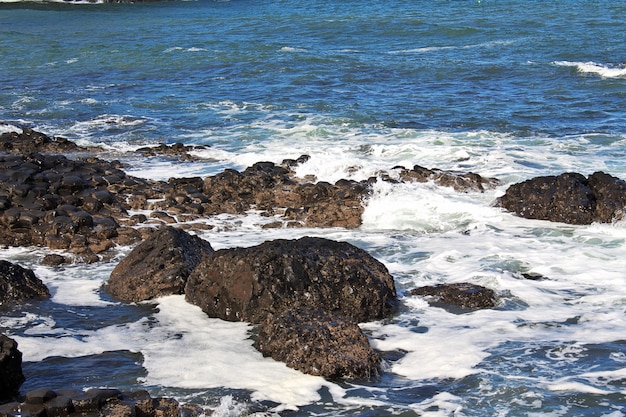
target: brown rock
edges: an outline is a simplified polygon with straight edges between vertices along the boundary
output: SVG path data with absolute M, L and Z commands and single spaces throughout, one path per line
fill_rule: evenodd
M 626 205 L 626 182 L 602 172 L 596 172 L 587 178 L 577 173 L 565 173 L 558 176 L 551 176 L 537 177 L 511 186 L 507 189 L 506 194 L 498 199 L 497 204 L 506 209 L 524 218 L 546 220 L 571 224 L 589 224 L 593 222 L 610 222 L 622 219 Z
M 51 297 L 49 291 L 40 279 L 36 277 L 33 271 L 4 260 L 0 260 L 0 306 L 33 299 L 43 299 Z
M 321 238 L 306 237 L 296 240 L 279 240 L 271 241 L 249 248 L 222 249 L 207 256 L 190 275 L 185 290 L 186 300 L 199 306 L 210 316 L 232 321 L 263 322 L 269 315 L 277 314 L 294 305 L 306 305 L 329 311 L 338 311 L 359 322 L 383 318 L 392 313 L 396 299 L 395 284 L 386 267 L 364 251 L 346 242 L 337 242 Z
M 198 265 L 204 256 L 210 254 L 213 250 L 210 244 L 198 237 L 176 228 L 163 226 L 131 251 L 114 269 L 106 285 L 106 289 L 119 299 L 130 302 L 142 301 L 166 295 L 183 293 L 187 279 L 192 270 Z
M 468 283 L 457 283 L 455 284 L 440 284 L 433 286 L 427 286 L 414 289 L 410 291 L 410 295 L 417 295 L 426 297 L 430 304 L 447 308 L 451 308 L 455 311 L 461 312 L 494 307 L 498 304 L 498 299 L 494 291 L 481 286 Z
M 333 379 L 368 379 L 378 375 L 380 371 L 380 357 L 372 348 L 356 322 L 340 314 L 327 312 L 323 310 L 310 307 L 293 307 L 263 321 L 259 333 L 257 347 L 263 354 L 285 363 L 290 367 L 305 373 Z

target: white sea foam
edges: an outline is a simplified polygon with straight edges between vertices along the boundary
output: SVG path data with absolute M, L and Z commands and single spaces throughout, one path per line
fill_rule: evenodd
M 293 409 L 320 399 L 318 391 L 325 386 L 337 400 L 345 395 L 344 389 L 319 377 L 305 375 L 269 358 L 265 358 L 252 346 L 253 342 L 249 337 L 251 326 L 245 323 L 233 323 L 210 318 L 197 307 L 186 302 L 183 296 L 168 296 L 157 300 L 159 311 L 150 319 L 144 319 L 130 324 L 109 326 L 93 331 L 53 330 L 53 323 L 48 323 L 49 331 L 42 329 L 34 337 L 16 336 L 20 349 L 27 360 L 36 361 L 52 356 L 76 357 L 97 354 L 108 351 L 125 350 L 142 353 L 144 360 L 143 365 L 147 371 L 146 384 L 168 387 L 195 388 L 203 389 L 224 387 L 253 391 L 252 399 L 256 401 L 268 400 L 281 404 L 275 410 Z M 40 337 L 47 334 L 52 337 Z
M 0 123 L 0 134 L 13 132 L 22 133 L 22 128 L 17 126 L 10 123 Z
M 626 66 L 622 64 L 616 65 L 601 64 L 589 61 L 589 62 L 555 61 L 555 65 L 576 67 L 579 72 L 584 73 L 596 74 L 604 78 L 619 78 L 626 77 Z

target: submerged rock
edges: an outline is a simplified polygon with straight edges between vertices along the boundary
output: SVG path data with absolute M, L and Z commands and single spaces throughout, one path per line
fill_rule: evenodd
M 511 186 L 507 189 L 506 194 L 498 199 L 497 204 L 506 209 L 524 218 L 546 220 L 571 224 L 590 224 L 594 222 L 608 223 L 622 219 L 626 205 L 626 182 L 603 172 L 597 172 L 586 178 L 580 173 L 566 173 L 556 176 L 547 176 L 537 177 Z
M 10 402 L 0 406 L 0 415 L 11 417 L 32 416 L 52 416 L 78 417 L 82 416 L 123 417 L 139 416 L 146 417 L 181 417 L 183 414 L 188 417 L 206 415 L 207 410 L 192 406 L 182 406 L 173 398 L 151 397 L 146 390 L 130 391 L 122 391 L 115 389 L 93 388 L 83 392 L 69 389 L 52 390 L 47 388 L 41 388 L 29 392 L 19 401 Z
M 386 267 L 364 251 L 348 243 L 319 238 L 307 237 L 296 240 L 281 240 L 269 241 L 253 247 L 225 249 L 214 252 L 205 258 L 190 275 L 185 290 L 186 300 L 201 307 L 209 316 L 231 321 L 245 321 L 260 323 L 273 314 L 278 314 L 292 306 L 305 305 L 328 311 L 337 311 L 359 322 L 383 318 L 393 311 L 396 295 L 394 282 Z
M 380 374 L 380 357 L 372 348 L 356 322 L 340 314 L 328 312 L 318 308 L 298 306 L 286 310 L 277 315 L 270 317 L 261 325 L 256 346 L 264 355 L 283 362 L 288 366 L 305 373 L 333 379 L 368 379 Z
M 19 389 L 25 380 L 22 370 L 22 354 L 18 349 L 18 345 L 16 341 L 0 333 L 0 403 L 4 401 L 9 401 L 15 398 L 19 394 Z
M 440 284 L 433 286 L 427 286 L 414 289 L 410 291 L 410 295 L 417 295 L 426 297 L 430 304 L 447 308 L 461 312 L 495 307 L 498 303 L 498 298 L 493 290 L 477 285 L 469 283 L 457 283 L 453 284 Z
M 19 265 L 4 260 L 0 260 L 0 306 L 21 302 L 34 299 L 45 299 L 51 297 L 48 289 L 39 278 L 38 279 L 32 270 L 24 268 Z
M 105 287 L 114 296 L 124 301 L 136 302 L 173 294 L 182 294 L 189 276 L 194 269 L 206 255 L 214 251 L 209 242 L 174 227 L 162 226 L 134 249 L 114 268 Z

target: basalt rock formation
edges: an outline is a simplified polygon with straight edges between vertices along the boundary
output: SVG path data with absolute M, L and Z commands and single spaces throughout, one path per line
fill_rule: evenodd
M 580 173 L 566 173 L 556 176 L 545 176 L 533 178 L 511 186 L 507 189 L 506 194 L 498 199 L 497 204 L 506 209 L 524 218 L 546 220 L 571 224 L 590 224 L 595 222 L 607 223 L 622 219 L 626 205 L 626 182 L 603 172 L 597 172 L 586 178 Z
M 495 178 L 487 178 L 471 172 L 467 173 L 458 172 L 436 169 L 429 169 L 416 164 L 411 170 L 401 167 L 394 167 L 394 170 L 398 170 L 399 178 L 404 182 L 426 182 L 431 181 L 438 185 L 454 188 L 457 192 L 483 192 L 488 189 L 492 189 L 499 185 L 500 181 Z
M 19 389 L 25 380 L 22 370 L 22 354 L 18 349 L 18 344 L 12 339 L 0 333 L 0 403 L 13 400 L 19 393 Z
M 285 160 L 279 165 L 269 162 L 260 162 L 242 171 L 230 169 L 211 177 L 172 178 L 167 181 L 148 180 L 126 175 L 122 162 L 102 160 L 94 156 L 98 148 L 83 148 L 66 139 L 58 137 L 51 138 L 42 133 L 25 128 L 21 131 L 0 134 L 0 245 L 13 246 L 36 245 L 69 252 L 76 261 L 95 262 L 116 244 L 125 245 L 136 243 L 146 236 L 148 228 L 136 229 L 137 225 L 181 224 L 189 228 L 209 227 L 196 220 L 221 213 L 242 214 L 254 209 L 277 220 L 267 227 L 336 227 L 355 228 L 360 226 L 364 200 L 370 195 L 373 178 L 363 181 L 339 180 L 335 184 L 296 177 L 292 167 L 308 160 L 307 156 Z M 478 174 L 443 171 L 415 166 L 411 171 L 397 166 L 398 175 L 380 174 L 381 179 L 391 181 L 430 181 L 462 191 L 481 191 L 496 184 L 498 180 L 481 178 Z M 142 148 L 138 152 L 144 154 L 194 159 L 189 153 L 194 147 L 176 144 Z M 143 214 L 129 214 L 132 209 Z
M 4 306 L 29 300 L 45 299 L 51 297 L 48 289 L 32 270 L 24 268 L 19 265 L 4 260 L 0 260 L 0 306 Z
M 477 285 L 469 283 L 457 283 L 453 284 L 440 284 L 432 286 L 427 286 L 414 289 L 409 292 L 410 295 L 417 295 L 425 297 L 431 305 L 443 307 L 458 312 L 466 312 L 475 310 L 495 307 L 498 303 L 498 298 L 493 290 Z
M 358 322 L 370 321 L 388 316 L 393 312 L 396 299 L 395 284 L 386 267 L 361 249 L 345 242 L 338 242 L 320 238 L 306 237 L 296 240 L 278 240 L 265 242 L 254 247 L 224 249 L 216 251 L 204 258 L 188 278 L 185 290 L 186 299 L 193 304 L 200 306 L 209 316 L 231 321 L 244 321 L 258 323 L 293 306 L 304 305 L 331 312 L 336 311 Z
M 106 285 L 106 289 L 114 296 L 124 301 L 131 302 L 141 301 L 172 294 L 183 294 L 186 282 L 189 275 L 205 256 L 213 252 L 210 243 L 196 236 L 189 234 L 183 230 L 168 226 L 162 226 L 134 249 L 121 261 L 114 268 Z
M 380 374 L 380 357 L 372 348 L 356 322 L 342 315 L 311 307 L 296 306 L 288 309 L 275 316 L 270 317 L 261 324 L 256 346 L 264 355 L 283 362 L 288 366 L 308 374 L 316 375 L 331 379 L 369 379 Z
M 182 406 L 175 400 L 170 398 L 152 397 L 146 390 L 130 391 L 122 391 L 115 389 L 93 388 L 84 392 L 73 390 L 53 390 L 46 388 L 40 388 L 26 393 L 24 397 L 19 400 L 0 405 L 0 415 L 11 417 L 31 416 L 48 417 L 79 417 L 83 416 L 120 417 L 138 416 L 147 417 L 179 417 L 183 416 L 192 417 L 206 415 L 206 411 L 199 407 L 191 406 Z

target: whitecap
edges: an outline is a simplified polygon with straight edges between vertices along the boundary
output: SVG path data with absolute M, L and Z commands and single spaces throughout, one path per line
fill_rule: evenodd
M 617 78 L 626 77 L 626 66 L 622 64 L 618 65 L 613 65 L 601 64 L 593 62 L 581 62 L 559 61 L 555 61 L 554 65 L 577 67 L 578 72 L 585 73 L 596 74 L 604 78 Z

